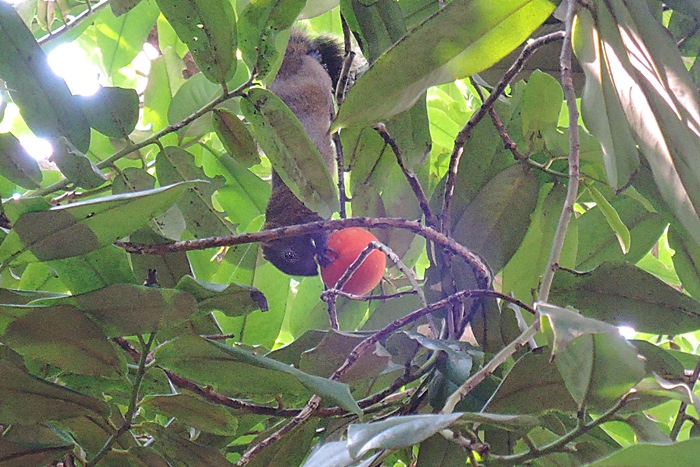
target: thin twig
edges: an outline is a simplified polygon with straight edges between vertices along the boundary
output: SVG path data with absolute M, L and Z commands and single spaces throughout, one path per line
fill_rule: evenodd
M 676 441 L 678 435 L 680 431 L 684 421 L 688 420 L 688 416 L 685 412 L 688 406 L 687 402 L 683 401 L 679 408 L 678 413 L 671 431 L 669 437 L 671 441 Z M 694 369 L 688 380 L 689 387 L 692 389 L 695 385 L 700 377 L 700 360 L 699 358 Z
M 396 228 L 408 230 L 450 251 L 463 259 L 473 271 L 479 283 L 491 284 L 491 273 L 488 267 L 480 257 L 450 237 L 442 234 L 435 229 L 426 226 L 419 222 L 397 218 L 375 218 L 359 217 L 353 218 L 325 221 L 320 221 L 244 234 L 173 242 L 162 244 L 142 244 L 118 241 L 114 244 L 133 254 L 149 254 L 162 255 L 176 252 L 217 248 L 242 244 L 274 240 L 287 236 L 294 236 L 303 235 L 324 230 L 335 230 L 347 227 L 385 228 Z
M 386 144 L 390 146 L 396 158 L 398 164 L 408 182 L 418 201 L 421 209 L 426 219 L 426 223 L 429 227 L 438 228 L 437 220 L 434 214 L 430 208 L 428 199 L 415 173 L 407 168 L 404 162 L 402 153 L 395 140 L 389 133 L 384 123 L 379 122 L 374 128 L 382 138 Z
M 538 295 L 538 300 L 543 302 L 547 301 L 564 242 L 578 192 L 579 180 L 579 152 L 580 146 L 578 126 L 579 114 L 576 101 L 576 97 L 572 74 L 572 38 L 573 22 L 578 6 L 576 0 L 568 0 L 568 6 L 565 24 L 565 36 L 560 55 L 561 79 L 569 113 L 569 180 L 567 194 L 554 237 L 549 259 L 543 276 Z

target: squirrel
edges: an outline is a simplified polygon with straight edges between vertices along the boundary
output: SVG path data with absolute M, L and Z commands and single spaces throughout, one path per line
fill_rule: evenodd
M 335 166 L 335 152 L 329 131 L 331 122 L 335 115 L 333 93 L 343 64 L 343 54 L 338 43 L 332 39 L 324 36 L 312 40 L 303 32 L 293 28 L 278 74 L 269 87 L 290 109 L 297 117 L 321 154 L 332 174 Z M 324 266 L 333 261 L 328 257 L 327 232 L 321 232 L 278 239 L 262 243 L 263 256 L 281 271 L 290 275 L 313 276 L 318 274 L 318 264 Z M 324 220 L 321 216 L 304 205 L 283 182 L 273 169 L 271 195 L 266 208 L 266 220 L 263 228 L 267 229 Z

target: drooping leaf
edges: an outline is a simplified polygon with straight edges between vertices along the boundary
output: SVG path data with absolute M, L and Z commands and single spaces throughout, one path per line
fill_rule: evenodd
M 164 15 L 175 30 L 182 41 L 186 43 L 195 61 L 206 77 L 214 83 L 224 83 L 232 77 L 236 70 L 235 54 L 237 46 L 236 22 L 233 7 L 229 1 L 223 0 L 188 0 L 184 2 L 176 0 L 157 0 L 158 5 Z
M 200 311 L 211 311 L 218 310 L 229 316 L 241 316 L 256 310 L 267 311 L 268 307 L 265 297 L 260 291 L 253 287 L 233 283 L 227 284 L 216 284 L 200 281 L 190 276 L 185 276 L 178 283 L 176 288 L 189 293 L 194 296 Z
M 334 128 L 345 127 L 354 123 L 374 124 L 411 107 L 428 87 L 477 73 L 495 63 L 524 41 L 547 17 L 554 10 L 554 4 L 545 0 L 516 0 L 494 3 L 487 0 L 453 1 L 408 34 L 379 59 L 373 65 L 358 81 L 348 94 L 334 124 Z
M 270 160 L 273 168 L 296 196 L 300 199 L 312 210 L 327 218 L 338 209 L 338 202 L 332 178 L 320 153 L 308 136 L 299 121 L 279 97 L 261 88 L 253 88 L 241 102 L 241 107 L 246 117 L 252 123 L 251 128 L 257 140 Z
M 154 437 L 154 442 L 151 447 L 168 461 L 168 465 L 178 464 L 183 465 L 197 465 L 203 467 L 217 467 L 233 465 L 226 458 L 220 450 L 212 446 L 208 446 L 189 439 L 189 436 L 184 436 L 177 430 L 172 427 L 165 427 L 156 423 L 145 423 L 144 428 L 148 430 Z
M 582 107 L 585 122 L 602 143 L 609 181 L 618 190 L 626 185 L 640 166 L 637 148 L 650 168 L 658 192 L 671 213 L 700 245 L 700 218 L 697 213 L 700 205 L 700 167 L 696 155 L 700 149 L 700 99 L 676 45 L 664 27 L 651 13 L 648 5 L 633 7 L 621 2 L 607 2 L 602 0 L 593 2 L 593 8 L 580 10 L 574 46 L 587 74 L 587 81 Z
M 238 424 L 237 420 L 229 410 L 222 406 L 213 404 L 190 394 L 175 394 L 171 395 L 153 395 L 144 397 L 141 404 L 145 408 L 151 408 L 164 415 L 177 418 L 180 422 L 207 432 L 225 436 L 235 435 Z
M 131 133 L 137 125 L 139 114 L 139 97 L 136 90 L 117 87 L 100 87 L 96 93 L 88 97 L 81 96 L 79 102 L 91 127 L 108 137 L 122 138 Z
M 378 422 L 358 424 L 351 424 L 348 429 L 348 448 L 352 458 L 359 459 L 370 451 L 376 449 L 400 449 L 419 443 L 456 422 L 461 417 L 460 412 L 450 414 L 430 414 L 399 416 L 392 417 Z
M 71 182 L 77 186 L 89 189 L 98 188 L 106 182 L 107 178 L 98 167 L 64 137 L 59 137 L 53 154 L 51 155 L 50 160 L 56 164 L 66 178 Z
M 21 145 L 18 139 L 12 133 L 2 133 L 0 136 L 0 175 L 14 183 L 28 189 L 35 189 L 39 187 L 43 177 L 38 164 L 35 159 L 31 157 Z
M 668 230 L 668 237 L 669 245 L 675 252 L 672 258 L 674 269 L 682 283 L 684 288 L 690 295 L 696 299 L 700 299 L 700 246 L 692 239 L 672 226 Z
M 163 366 L 176 371 L 186 377 L 237 391 L 261 394 L 306 394 L 310 391 L 354 413 L 359 413 L 360 409 L 352 398 L 347 385 L 305 373 L 295 368 L 263 356 L 258 355 L 246 350 L 192 336 L 179 338 L 159 348 L 155 356 Z
M 81 152 L 86 152 L 90 145 L 90 130 L 87 121 L 76 100 L 69 90 L 64 80 L 53 73 L 48 64 L 46 55 L 11 4 L 5 2 L 0 4 L 0 41 L 3 45 L 0 49 L 0 79 L 4 80 L 14 103 L 19 107 L 23 118 L 27 124 L 37 136 L 56 139 L 62 136 L 66 138 Z
M 213 114 L 213 121 L 215 130 L 226 150 L 231 156 L 247 167 L 254 165 L 260 162 L 260 158 L 255 141 L 252 138 L 248 130 L 238 116 L 225 109 L 214 109 Z
M 58 207 L 46 211 L 28 212 L 19 217 L 15 223 L 11 232 L 0 246 L 0 260 L 33 261 L 37 259 L 43 261 L 81 255 L 110 244 L 143 226 L 151 218 L 163 212 L 177 200 L 194 182 L 184 182 L 178 184 L 140 192 L 108 196 Z
M 500 270 L 514 254 L 530 224 L 530 215 L 536 209 L 539 192 L 539 182 L 535 174 L 519 165 L 513 165 L 500 173 L 487 184 L 467 207 L 453 230 L 455 240 L 482 256 L 494 271 Z
M 555 277 L 550 299 L 553 302 L 573 307 L 586 316 L 597 319 L 616 326 L 627 325 L 638 331 L 656 334 L 677 334 L 693 331 L 700 328 L 700 303 L 674 289 L 650 274 L 633 265 L 626 263 L 604 263 L 587 274 L 574 274 L 560 270 Z
M 13 321 L 8 327 L 2 338 L 3 342 L 22 355 L 55 365 L 73 373 L 109 377 L 114 377 L 125 373 L 125 364 L 113 345 L 96 324 L 75 308 L 70 306 L 59 306 L 47 308 L 38 307 L 29 313 Z
M 542 329 L 552 333 L 552 356 L 571 395 L 580 407 L 592 404 L 602 409 L 607 407 L 638 383 L 646 374 L 644 363 L 638 356 L 635 348 L 621 336 L 614 326 L 582 316 L 575 312 L 552 305 L 542 303 L 537 305 L 542 321 Z
M 50 382 L 45 381 L 35 377 L 3 358 L 0 362 L 0 391 L 3 395 L 3 403 L 0 407 L 0 418 L 4 423 L 19 424 L 32 424 L 52 420 L 60 420 L 84 415 L 100 417 L 109 415 L 109 406 L 104 402 Z

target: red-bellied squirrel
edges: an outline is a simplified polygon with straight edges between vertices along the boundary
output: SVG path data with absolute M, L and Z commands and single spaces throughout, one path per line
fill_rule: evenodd
M 303 32 L 293 28 L 286 50 L 284 59 L 276 77 L 269 87 L 290 109 L 299 119 L 307 133 L 318 149 L 332 174 L 335 167 L 335 151 L 329 131 L 331 122 L 335 115 L 333 93 L 342 66 L 343 58 L 341 48 L 333 39 L 326 37 L 311 39 Z M 262 243 L 263 256 L 284 273 L 292 275 L 313 276 L 318 274 L 318 263 L 325 265 L 331 261 L 327 254 L 327 233 L 323 231 L 311 234 L 283 238 Z M 271 194 L 266 210 L 266 221 L 263 229 L 268 229 L 323 220 L 318 214 L 305 206 L 282 181 L 278 174 L 273 169 Z

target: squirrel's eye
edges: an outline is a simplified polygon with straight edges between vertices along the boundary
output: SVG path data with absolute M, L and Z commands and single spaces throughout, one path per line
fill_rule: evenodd
M 283 256 L 286 261 L 295 262 L 298 260 L 298 256 L 296 252 L 292 249 L 286 249 Z

